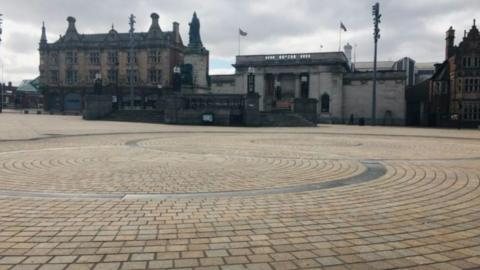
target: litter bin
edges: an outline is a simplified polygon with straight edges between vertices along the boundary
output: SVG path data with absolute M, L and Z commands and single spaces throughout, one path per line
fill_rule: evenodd
M 362 118 L 360 118 L 358 124 L 359 122 L 359 126 L 364 126 L 365 124 L 365 120 L 362 116 Z

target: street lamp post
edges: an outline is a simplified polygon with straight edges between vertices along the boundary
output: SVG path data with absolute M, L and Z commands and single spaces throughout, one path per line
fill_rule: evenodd
M 175 66 L 173 69 L 173 89 L 175 93 L 177 93 L 181 92 L 181 79 L 182 81 L 181 74 L 181 69 L 179 66 Z
M 373 82 L 372 104 L 372 124 L 376 126 L 376 100 L 377 80 L 377 53 L 378 41 L 380 38 L 380 32 L 379 25 L 381 21 L 380 20 L 382 15 L 380 13 L 380 4 L 377 2 L 372 8 L 372 14 L 374 17 L 374 61 Z
M 102 81 L 102 77 L 100 73 L 98 73 L 95 75 L 94 90 L 94 94 L 97 95 L 101 95 L 102 93 L 102 86 L 103 82 Z
M 133 57 L 134 51 L 135 40 L 134 39 L 134 30 L 135 32 L 134 26 L 136 22 L 135 19 L 135 15 L 131 14 L 129 19 L 129 23 L 130 27 L 129 35 L 130 43 L 129 41 L 130 53 L 130 57 Z M 130 109 L 133 109 L 135 97 L 134 96 L 133 73 L 133 61 L 129 61 L 129 72 L 128 76 L 129 76 L 130 96 Z

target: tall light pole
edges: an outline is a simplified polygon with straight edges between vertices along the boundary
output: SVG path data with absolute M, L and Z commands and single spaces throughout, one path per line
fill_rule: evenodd
M 376 126 L 376 104 L 377 72 L 377 49 L 378 41 L 380 38 L 380 32 L 379 25 L 381 21 L 380 20 L 382 15 L 380 13 L 380 4 L 377 2 L 372 8 L 372 14 L 374 18 L 374 61 L 373 82 L 372 104 L 372 124 Z
M 3 60 L 2 62 L 2 79 L 0 91 L 0 114 L 3 110 L 4 89 L 3 78 Z M 0 42 L 1 44 L 2 24 L 3 20 L 2 18 L 3 14 L 0 14 Z
M 129 61 L 129 72 L 128 77 L 129 75 L 130 96 L 130 109 L 133 109 L 134 105 L 135 96 L 134 95 L 134 89 L 133 80 L 134 76 L 133 71 L 133 62 L 135 41 L 134 36 L 134 30 L 135 32 L 134 26 L 136 22 L 135 17 L 132 13 L 129 18 L 129 26 L 130 24 L 129 36 L 130 42 L 129 40 L 130 53 L 131 61 Z

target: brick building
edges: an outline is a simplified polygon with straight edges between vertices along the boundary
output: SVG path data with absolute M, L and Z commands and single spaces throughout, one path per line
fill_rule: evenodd
M 463 39 L 458 46 L 455 46 L 455 31 L 452 26 L 446 33 L 446 56 L 444 62 L 437 65 L 435 73 L 429 82 L 429 125 L 438 126 L 479 127 L 480 123 L 480 33 L 474 21 L 473 25 L 469 32 L 465 31 Z

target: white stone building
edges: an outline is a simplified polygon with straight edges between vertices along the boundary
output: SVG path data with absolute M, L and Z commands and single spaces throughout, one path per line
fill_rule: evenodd
M 260 95 L 260 110 L 266 112 L 281 110 L 292 110 L 295 99 L 307 98 L 318 100 L 317 110 L 319 121 L 325 123 L 348 123 L 352 120 L 356 123 L 363 118 L 367 124 L 371 123 L 372 107 L 373 72 L 352 72 L 350 59 L 342 52 L 326 52 L 320 53 L 284 54 L 272 55 L 245 55 L 237 56 L 235 66 L 236 70 L 235 75 L 217 75 L 211 77 L 211 93 L 218 93 L 243 94 L 247 93 L 248 76 L 254 74 L 255 91 Z M 396 125 L 405 125 L 406 111 L 405 95 L 406 79 L 405 72 L 388 70 L 378 72 L 376 118 L 377 124 Z

